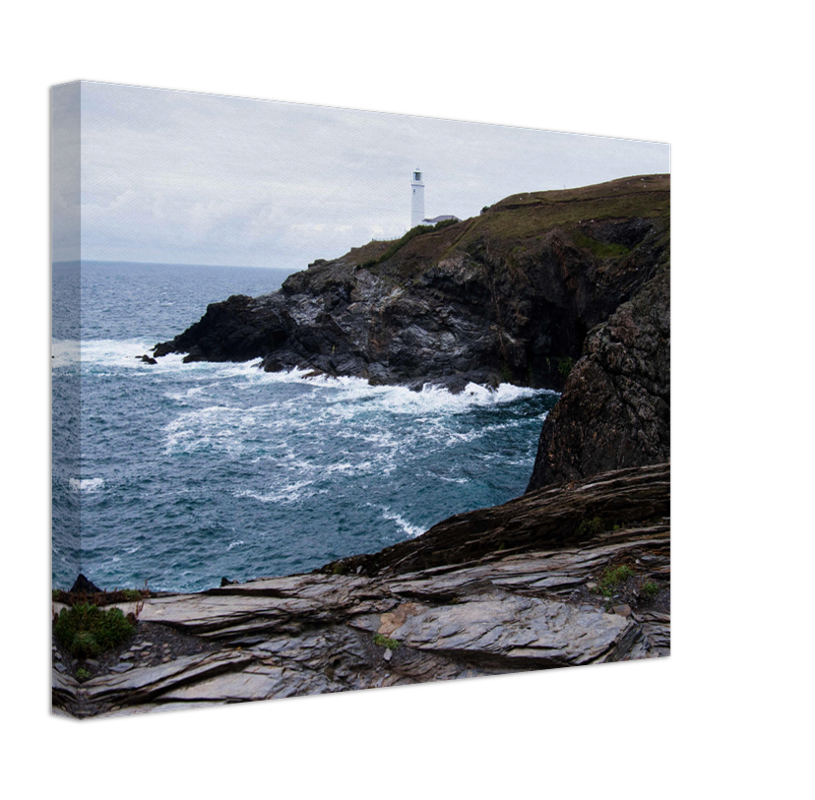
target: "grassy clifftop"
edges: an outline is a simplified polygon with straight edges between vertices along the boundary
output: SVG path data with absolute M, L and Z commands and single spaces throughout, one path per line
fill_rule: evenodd
M 648 175 L 621 179 L 601 184 L 574 189 L 524 193 L 512 195 L 484 210 L 480 216 L 440 228 L 429 228 L 414 236 L 406 235 L 404 243 L 389 255 L 394 243 L 376 241 L 354 250 L 342 259 L 390 275 L 405 278 L 455 255 L 489 251 L 498 256 L 518 251 L 533 251 L 543 243 L 547 235 L 557 231 L 565 238 L 565 243 L 601 259 L 619 257 L 631 249 L 632 237 L 616 237 L 598 231 L 604 221 L 642 219 L 660 221 L 667 228 L 670 212 L 670 175 Z

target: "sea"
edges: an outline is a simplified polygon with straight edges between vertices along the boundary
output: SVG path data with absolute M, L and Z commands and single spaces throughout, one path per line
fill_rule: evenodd
M 254 363 L 182 363 L 181 355 L 168 355 L 152 366 L 140 360 L 155 344 L 172 338 L 204 315 L 207 305 L 235 294 L 260 295 L 277 290 L 290 270 L 255 268 L 95 262 L 53 264 L 52 381 L 53 448 L 52 513 L 52 577 L 54 588 L 70 588 L 79 570 L 101 588 L 148 587 L 155 591 L 193 592 L 219 585 L 223 577 L 238 581 L 310 571 L 340 557 L 369 552 L 415 537 L 452 515 L 505 502 L 524 492 L 531 473 L 542 423 L 559 396 L 555 392 L 502 385 L 494 391 L 471 383 L 460 395 L 427 384 L 419 393 L 403 387 L 370 386 L 361 378 L 306 377 L 307 372 L 265 373 Z

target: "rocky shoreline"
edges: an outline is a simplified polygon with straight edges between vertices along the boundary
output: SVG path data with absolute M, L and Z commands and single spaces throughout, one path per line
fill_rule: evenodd
M 56 648 L 52 695 L 54 709 L 78 717 L 125 714 L 445 680 L 669 655 L 670 643 L 670 469 L 668 464 L 612 472 L 532 492 L 503 506 L 454 517 L 415 539 L 371 556 L 360 556 L 335 562 L 314 573 L 231 584 L 202 593 L 156 596 L 143 601 L 136 637 L 106 658 L 95 674 L 81 683 L 74 675 L 77 665 Z

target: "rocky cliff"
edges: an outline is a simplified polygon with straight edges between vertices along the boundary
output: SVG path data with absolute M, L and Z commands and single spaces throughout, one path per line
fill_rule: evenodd
M 509 197 L 469 220 L 413 230 L 396 242 L 371 242 L 333 261 L 316 260 L 307 270 L 288 277 L 279 292 L 256 298 L 239 295 L 209 306 L 204 317 L 179 336 L 154 348 L 157 358 L 171 352 L 186 353 L 185 360 L 238 361 L 262 358 L 265 370 L 275 371 L 297 367 L 337 375 L 363 376 L 374 383 L 400 383 L 419 387 L 429 381 L 458 390 L 469 381 L 492 385 L 502 381 L 560 389 L 572 363 L 581 355 L 587 334 L 652 279 L 669 243 L 669 175 L 651 175 L 623 179 L 580 189 L 522 194 Z
M 589 333 L 582 356 L 569 375 L 560 400 L 544 422 L 533 473 L 527 492 L 548 484 L 585 477 L 605 470 L 664 462 L 670 459 L 670 284 L 669 253 L 661 253 L 654 275 L 631 300 L 620 305 L 610 318 Z

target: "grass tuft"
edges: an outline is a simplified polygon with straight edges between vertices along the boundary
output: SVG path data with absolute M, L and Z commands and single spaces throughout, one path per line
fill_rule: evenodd
M 374 635 L 374 641 L 375 645 L 386 648 L 390 650 L 397 650 L 401 643 L 398 640 L 392 639 L 378 633 Z

